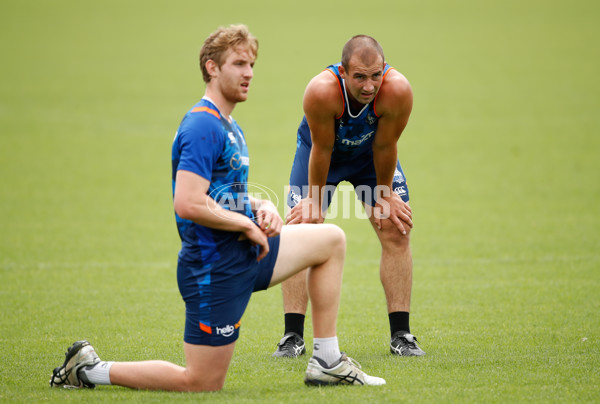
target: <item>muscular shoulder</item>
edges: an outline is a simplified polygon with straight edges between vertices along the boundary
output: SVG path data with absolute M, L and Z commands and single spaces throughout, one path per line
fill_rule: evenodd
M 412 108 L 413 94 L 410 84 L 406 77 L 395 69 L 391 69 L 386 75 L 383 83 L 379 91 L 375 104 L 375 110 L 378 115 L 383 116 L 381 115 L 391 114 L 395 115 L 404 111 L 404 114 L 408 109 L 408 114 Z
M 305 91 L 303 101 L 304 110 L 306 114 L 332 115 L 337 116 L 343 111 L 343 97 L 341 87 L 335 75 L 326 69 L 320 73 L 311 80 L 308 84 Z

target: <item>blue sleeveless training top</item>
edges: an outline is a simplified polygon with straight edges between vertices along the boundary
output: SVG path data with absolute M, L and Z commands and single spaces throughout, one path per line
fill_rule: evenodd
M 345 162 L 350 161 L 366 153 L 370 153 L 372 149 L 372 142 L 376 132 L 379 118 L 374 109 L 375 98 L 372 102 L 368 104 L 356 115 L 351 114 L 345 84 L 339 73 L 339 67 L 342 63 L 338 63 L 333 65 L 328 66 L 326 70 L 332 73 L 337 79 L 344 105 L 343 113 L 335 119 L 335 139 L 331 162 Z M 309 127 L 305 115 L 298 129 L 298 142 L 304 142 L 309 148 L 312 144 Z M 384 69 L 382 83 L 388 71 L 393 68 L 386 63 Z

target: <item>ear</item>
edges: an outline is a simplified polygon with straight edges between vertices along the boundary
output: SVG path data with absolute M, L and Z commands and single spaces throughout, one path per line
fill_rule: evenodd
M 344 68 L 343 65 L 340 65 L 338 68 L 338 70 L 342 79 L 345 79 L 346 73 Z
M 220 70 L 219 67 L 215 61 L 211 59 L 210 59 L 206 62 L 205 66 L 208 73 L 211 78 L 216 76 Z

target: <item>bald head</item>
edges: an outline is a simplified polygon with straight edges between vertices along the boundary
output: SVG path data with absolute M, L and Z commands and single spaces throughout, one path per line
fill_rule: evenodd
M 344 69 L 349 70 L 349 65 L 350 59 L 355 55 L 362 64 L 369 65 L 375 63 L 380 56 L 382 64 L 385 60 L 383 50 L 379 43 L 372 37 L 365 35 L 356 35 L 346 42 L 343 48 L 341 62 Z

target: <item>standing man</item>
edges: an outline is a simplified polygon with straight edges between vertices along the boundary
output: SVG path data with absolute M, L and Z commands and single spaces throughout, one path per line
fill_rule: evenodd
M 102 362 L 88 341 L 78 341 L 68 349 L 64 363 L 53 371 L 50 381 L 51 386 L 93 387 L 97 384 L 112 384 L 138 389 L 153 389 L 179 391 L 214 391 L 223 387 L 241 325 L 241 319 L 252 293 L 277 284 L 306 267 L 311 267 L 308 276 L 308 292 L 313 303 L 312 307 L 315 338 L 314 355 L 309 361 L 305 377 L 306 384 L 344 384 L 377 385 L 386 384 L 383 379 L 367 375 L 346 355 L 340 353 L 336 335 L 336 325 L 345 252 L 345 237 L 342 230 L 332 225 L 326 227 L 310 225 L 284 227 L 276 208 L 270 201 L 251 198 L 247 193 L 249 158 L 243 132 L 231 115 L 236 104 L 247 99 L 259 43 L 242 24 L 219 29 L 207 38 L 200 53 L 200 64 L 206 86 L 205 96 L 183 118 L 173 143 L 172 154 L 174 208 L 182 247 L 179 254 L 177 274 L 179 288 L 186 305 L 186 319 L 184 337 L 185 367 L 162 361 L 124 362 Z
M 408 190 L 403 172 L 397 157 L 397 142 L 407 123 L 411 112 L 413 99 L 411 87 L 404 76 L 386 63 L 382 48 L 376 40 L 366 35 L 359 35 L 350 39 L 343 48 L 341 63 L 330 66 L 310 81 L 304 94 L 303 105 L 305 115 L 298 130 L 296 153 L 291 173 L 288 205 L 292 208 L 285 219 L 288 224 L 311 223 L 322 223 L 336 186 L 341 181 L 348 181 L 354 185 L 357 196 L 362 202 L 381 245 L 380 277 L 386 296 L 391 335 L 390 349 L 393 354 L 408 356 L 421 356 L 426 354 L 418 346 L 415 337 L 410 333 L 409 318 L 412 278 L 412 261 L 409 239 L 413 225 Z M 285 332 L 273 356 L 293 357 L 305 354 L 303 335 L 304 318 L 307 307 L 306 273 L 299 273 L 282 284 L 285 318 Z

